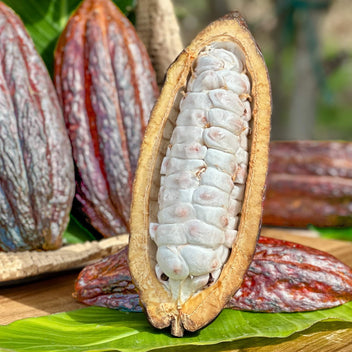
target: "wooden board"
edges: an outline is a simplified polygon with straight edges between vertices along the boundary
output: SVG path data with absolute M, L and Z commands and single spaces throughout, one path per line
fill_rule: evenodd
M 6 287 L 0 287 L 0 324 L 4 325 L 23 318 L 41 316 L 81 308 L 85 306 L 77 302 L 72 298 L 73 284 L 80 270 L 75 270 L 57 274 L 52 276 L 41 278 L 34 282 L 22 283 Z M 211 352 L 220 351 L 263 352 L 274 352 L 283 351 L 287 352 L 306 351 L 328 352 L 333 351 L 352 351 L 352 324 L 331 322 L 331 323 L 318 324 L 309 329 L 285 339 L 273 339 L 265 338 L 247 339 L 231 343 L 218 344 L 213 346 L 197 347 L 197 351 Z M 352 266 L 352 244 L 347 242 L 328 240 L 314 237 L 314 234 L 308 233 L 309 237 L 305 236 L 300 233 L 279 229 L 263 229 L 262 234 L 269 236 L 288 240 L 300 243 L 326 251 L 334 255 L 348 265 Z M 194 347 L 173 348 L 173 351 L 188 352 L 194 351 Z

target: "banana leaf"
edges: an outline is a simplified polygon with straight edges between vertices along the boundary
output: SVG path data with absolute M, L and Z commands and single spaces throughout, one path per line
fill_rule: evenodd
M 242 339 L 247 348 L 262 344 L 262 338 L 283 338 L 309 328 L 318 323 L 323 324 L 333 321 L 334 329 L 338 329 L 340 324 L 346 329 L 346 321 L 352 327 L 352 301 L 339 307 L 311 312 L 297 313 L 257 313 L 231 310 L 227 309 L 223 310 L 216 320 L 200 331 L 193 333 L 188 333 L 182 338 L 172 337 L 167 330 L 157 330 L 148 323 L 143 313 L 131 313 L 112 310 L 107 308 L 91 307 L 64 313 L 60 313 L 42 317 L 19 320 L 5 326 L 0 326 L 0 351 L 15 352 L 29 351 L 42 352 L 83 352 L 104 351 L 141 352 L 164 348 L 174 351 L 176 347 L 198 346 L 201 350 L 207 346 L 218 344 L 221 349 L 225 347 L 223 343 L 237 341 L 239 347 Z M 232 349 L 236 348 L 236 344 L 231 344 Z

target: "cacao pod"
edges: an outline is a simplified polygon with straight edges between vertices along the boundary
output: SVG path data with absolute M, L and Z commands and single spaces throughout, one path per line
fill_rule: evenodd
M 172 0 L 138 0 L 136 8 L 136 29 L 140 38 L 145 45 L 156 73 L 157 80 L 159 85 L 163 83 L 166 71 L 170 64 L 177 56 L 183 48 L 182 40 L 179 27 Z
M 7 251 L 15 251 L 35 249 L 51 249 L 58 248 L 62 242 L 61 236 L 67 225 L 74 194 L 74 173 L 71 149 L 58 99 L 50 77 L 42 60 L 37 52 L 31 39 L 27 33 L 22 22 L 12 10 L 0 2 L 0 53 L 1 57 L 0 84 L 0 204 L 0 249 Z
M 134 284 L 132 282 L 131 276 L 128 264 L 128 246 L 125 246 L 116 253 L 106 257 L 92 264 L 86 266 L 80 273 L 75 282 L 75 290 L 73 294 L 74 298 L 78 301 L 88 305 L 93 305 L 133 312 L 142 312 L 142 308 L 139 303 L 139 296 Z
M 292 242 L 261 236 L 256 247 L 256 252 L 240 288 L 228 302 L 227 307 L 234 309 L 247 310 L 261 312 L 294 312 L 311 311 L 330 308 L 352 301 L 352 269 L 330 254 L 323 251 Z
M 330 254 L 319 250 L 296 243 L 268 237 L 260 236 L 256 247 L 256 251 L 239 290 L 230 299 L 226 304 L 226 308 L 259 312 L 294 312 L 311 311 L 330 308 L 352 301 L 352 269 Z M 131 312 L 141 312 L 142 308 L 139 303 L 138 292 L 133 284 L 128 265 L 127 254 L 127 245 L 120 251 L 86 267 L 81 271 L 75 283 L 74 297 L 80 302 L 90 305 L 101 306 Z
M 243 19 L 235 12 L 217 20 L 200 33 L 169 68 L 161 94 L 153 110 L 142 146 L 134 185 L 131 212 L 131 234 L 129 250 L 130 270 L 139 292 L 149 320 L 157 328 L 171 327 L 172 335 L 182 336 L 184 329 L 194 331 L 204 326 L 216 317 L 229 299 L 240 286 L 253 255 L 260 227 L 267 164 L 270 129 L 271 101 L 270 85 L 266 67 L 261 54 Z
M 274 226 L 307 227 L 309 225 L 324 227 L 352 226 L 352 217 L 351 213 L 352 199 L 352 143 L 348 142 L 326 141 L 287 141 L 283 142 L 272 142 L 270 148 L 269 167 L 266 196 L 264 201 L 263 224 Z
M 132 184 L 141 142 L 151 109 L 158 94 L 155 75 L 146 51 L 130 22 L 110 0 L 85 0 L 71 17 L 59 40 L 55 52 L 55 85 L 64 111 L 64 115 L 72 146 L 76 170 L 76 193 L 72 212 L 76 218 L 90 228 L 107 237 L 128 231 Z

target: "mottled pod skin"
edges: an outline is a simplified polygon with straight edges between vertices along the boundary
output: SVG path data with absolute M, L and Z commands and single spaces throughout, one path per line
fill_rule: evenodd
M 254 257 L 245 275 L 241 286 L 226 304 L 226 308 L 260 312 L 295 312 L 312 311 L 334 307 L 343 304 L 352 300 L 352 269 L 328 253 L 296 243 L 267 237 L 259 236 Z M 133 312 L 141 312 L 142 308 L 138 303 L 138 292 L 133 284 L 128 266 L 126 246 L 118 252 L 86 267 L 81 271 L 75 283 L 74 297 L 79 301 L 86 304 L 106 307 Z
M 182 337 L 184 330 L 195 331 L 209 323 L 218 315 L 229 299 L 239 288 L 254 253 L 260 227 L 265 181 L 268 159 L 268 148 L 270 132 L 271 98 L 270 85 L 267 70 L 261 54 L 243 19 L 236 11 L 212 23 L 195 38 L 192 42 L 178 57 L 168 70 L 162 92 L 153 110 L 142 146 L 133 192 L 131 212 L 131 234 L 129 250 L 130 271 L 141 296 L 141 301 L 151 324 L 158 328 L 165 328 L 171 325 L 171 334 Z M 167 178 L 161 176 L 170 165 L 165 165 L 165 156 L 170 145 L 177 139 L 180 143 L 194 134 L 195 143 L 199 142 L 196 127 L 185 128 L 181 133 L 175 132 L 174 127 L 178 118 L 183 119 L 179 113 L 180 100 L 189 93 L 186 88 L 192 75 L 194 66 L 201 51 L 215 43 L 232 43 L 238 47 L 245 64 L 245 71 L 251 84 L 250 101 L 251 118 L 250 125 L 250 133 L 247 140 L 249 153 L 248 169 L 242 174 L 247 176 L 244 181 L 245 187 L 236 237 L 232 244 L 228 258 L 221 270 L 219 278 L 213 283 L 192 295 L 185 301 L 175 298 L 156 275 L 156 264 L 160 258 L 167 261 L 167 248 L 174 248 L 166 245 L 164 253 L 157 256 L 158 249 L 150 231 L 150 224 L 170 218 L 170 210 L 178 216 L 171 207 L 166 211 L 159 211 L 158 194 L 160 200 L 160 185 L 167 186 Z M 236 144 L 232 137 L 224 133 L 227 149 Z M 208 167 L 206 162 L 194 176 L 198 177 L 204 175 Z M 199 167 L 197 162 L 186 163 L 185 168 Z M 228 193 L 229 183 L 222 183 L 221 187 Z M 188 212 L 187 207 L 178 211 L 182 216 Z M 236 100 L 226 100 L 231 110 L 231 103 L 235 106 Z M 202 149 L 197 147 L 186 150 L 191 153 Z M 212 108 L 212 104 L 206 99 L 203 105 Z M 195 246 L 199 258 L 199 251 L 203 251 L 203 247 Z M 192 253 L 187 253 L 186 257 L 191 261 Z M 209 243 L 214 239 L 210 231 Z M 237 176 L 233 174 L 231 179 L 235 182 Z M 203 135 L 203 139 L 211 132 L 207 131 Z M 168 241 L 173 241 L 173 237 L 169 236 Z M 216 179 L 209 175 L 208 180 Z M 184 197 L 181 189 L 179 196 Z M 182 163 L 177 166 L 182 169 Z
M 61 110 L 54 87 L 44 64 L 36 50 L 20 19 L 4 4 L 0 2 L 0 107 L 0 248 L 5 251 L 16 251 L 36 249 L 54 249 L 61 246 L 63 233 L 67 225 L 74 195 L 74 173 L 71 149 Z
M 136 168 L 140 146 L 149 115 L 158 93 L 155 75 L 148 56 L 131 23 L 110 0 L 85 0 L 71 17 L 59 40 L 55 52 L 55 84 L 62 107 L 72 146 L 76 170 L 76 193 L 73 210 L 79 221 L 107 237 L 128 231 L 133 177 Z

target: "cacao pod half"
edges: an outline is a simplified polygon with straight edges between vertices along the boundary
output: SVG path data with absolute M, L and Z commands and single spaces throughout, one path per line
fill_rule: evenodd
M 55 53 L 55 85 L 62 105 L 72 147 L 76 170 L 76 193 L 72 211 L 78 220 L 88 227 L 97 231 L 105 237 L 125 233 L 129 227 L 129 213 L 132 189 L 132 182 L 138 158 L 140 146 L 149 115 L 158 93 L 155 75 L 146 51 L 130 22 L 110 0 L 85 0 L 71 17 L 59 40 Z
M 14 251 L 36 249 L 54 249 L 60 247 L 62 240 L 61 236 L 67 225 L 74 195 L 74 173 L 71 149 L 61 110 L 54 87 L 44 64 L 36 50 L 20 19 L 0 1 L 0 53 L 1 57 L 0 82 L 0 243 L 1 250 Z
M 131 234 L 129 250 L 130 270 L 151 324 L 158 328 L 165 328 L 171 325 L 171 333 L 176 336 L 182 336 L 184 330 L 195 331 L 206 325 L 218 315 L 228 300 L 240 286 L 254 253 L 260 226 L 268 158 L 268 148 L 270 133 L 271 95 L 268 73 L 262 56 L 242 17 L 236 12 L 215 21 L 200 33 L 169 68 L 161 94 L 153 110 L 142 146 L 134 185 L 131 212 Z

